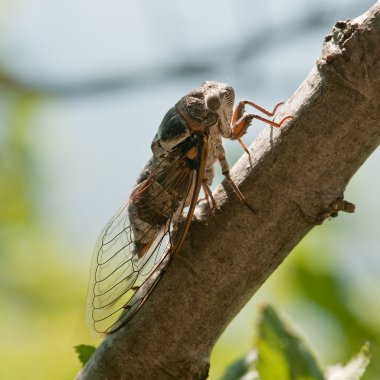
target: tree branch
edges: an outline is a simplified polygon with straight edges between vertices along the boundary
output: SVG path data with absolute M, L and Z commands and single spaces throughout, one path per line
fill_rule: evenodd
M 256 211 L 255 215 L 240 203 L 223 183 L 216 189 L 215 198 L 220 208 L 209 220 L 199 211 L 197 220 L 193 222 L 184 248 L 177 254 L 167 272 L 145 305 L 125 328 L 105 338 L 77 379 L 203 379 L 207 377 L 210 353 L 216 341 L 228 324 L 301 239 L 317 224 L 320 215 L 336 200 L 341 198 L 349 180 L 380 142 L 380 4 L 376 3 L 366 14 L 352 21 L 337 23 L 331 34 L 326 37 L 322 56 L 308 77 L 282 109 L 283 115 L 294 115 L 294 119 L 279 130 L 267 128 L 253 144 L 251 162 L 247 155 L 242 157 L 232 170 L 232 176 Z

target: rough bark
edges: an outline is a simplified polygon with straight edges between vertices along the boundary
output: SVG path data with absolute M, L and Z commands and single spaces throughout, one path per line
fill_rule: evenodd
M 351 177 L 380 143 L 380 5 L 378 2 L 364 15 L 352 21 L 338 22 L 324 44 L 322 56 L 308 77 L 282 109 L 278 119 L 291 114 L 295 118 L 279 130 L 267 128 L 253 144 L 251 159 L 245 154 L 232 170 L 232 176 L 255 210 L 255 214 L 241 204 L 225 185 L 220 185 L 214 194 L 220 209 L 212 217 L 204 218 L 198 212 L 198 218 L 192 224 L 187 241 L 146 304 L 125 328 L 105 338 L 77 379 L 102 379 L 203 379 L 207 377 L 210 353 L 216 341 L 228 324 L 301 239 L 318 223 L 318 218 L 330 204 L 341 197 Z

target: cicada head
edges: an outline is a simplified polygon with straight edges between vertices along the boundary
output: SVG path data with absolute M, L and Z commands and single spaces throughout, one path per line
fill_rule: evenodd
M 220 131 L 223 136 L 228 136 L 230 131 L 230 127 L 233 111 L 233 107 L 235 99 L 235 93 L 233 88 L 228 84 L 211 81 L 207 81 L 203 85 L 205 96 L 205 103 L 207 108 L 214 112 L 218 114 L 219 118 L 219 127 Z
M 218 123 L 222 134 L 228 136 L 230 122 L 231 122 L 234 100 L 235 97 L 233 88 L 226 84 L 212 81 L 208 81 L 185 96 L 176 104 L 176 108 L 191 130 L 202 132 L 208 128 Z

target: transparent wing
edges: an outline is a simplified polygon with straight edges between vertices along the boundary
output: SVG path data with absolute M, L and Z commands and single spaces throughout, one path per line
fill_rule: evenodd
M 167 162 L 161 162 L 159 167 L 144 181 L 133 190 L 130 198 L 114 216 L 105 227 L 99 236 L 93 255 L 87 301 L 87 320 L 91 329 L 96 335 L 110 333 L 125 325 L 135 314 L 144 303 L 164 273 L 170 261 L 171 257 L 183 239 L 191 219 L 198 196 L 201 182 L 201 171 L 190 167 L 185 155 L 174 160 L 169 157 Z M 179 218 L 186 206 L 190 206 L 185 223 L 179 224 Z M 160 184 L 156 181 L 160 177 Z

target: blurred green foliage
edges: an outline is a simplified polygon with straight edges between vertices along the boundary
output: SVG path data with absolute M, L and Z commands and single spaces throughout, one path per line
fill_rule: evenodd
M 4 226 L 9 225 L 27 225 L 33 221 L 33 214 L 34 207 L 32 195 L 35 182 L 31 148 L 28 143 L 29 141 L 28 135 L 30 131 L 28 122 L 31 116 L 34 104 L 37 100 L 37 96 L 33 94 L 28 93 L 24 94 L 10 96 L 9 103 L 9 110 L 8 123 L 2 126 L 2 138 L 0 142 L 0 225 Z
M 96 349 L 94 346 L 86 345 L 82 344 L 74 347 L 76 352 L 77 352 L 78 356 L 79 359 L 83 366 L 84 365 L 85 365 L 92 355 Z
M 220 380 L 231 380 L 240 379 L 249 374 L 251 375 L 250 380 L 258 380 L 258 374 L 256 368 L 257 352 L 253 349 L 234 362 L 229 366 L 228 366 Z
M 305 380 L 323 380 L 324 376 L 314 356 L 305 344 L 278 316 L 274 309 L 269 306 L 265 306 L 262 310 L 261 320 L 259 324 L 259 335 L 257 344 L 258 358 L 257 369 L 262 379 Z
M 1 338 L 0 353 L 0 379 L 72 379 L 80 367 L 72 347 L 80 341 L 89 339 L 83 322 L 86 282 L 85 267 L 81 267 L 67 257 L 73 257 L 70 247 L 62 245 L 59 237 L 39 224 L 36 192 L 42 191 L 33 158 L 33 146 L 31 142 L 33 112 L 41 99 L 35 94 L 27 93 L 15 93 L 2 91 L 0 101 L 5 112 L 1 115 L 0 170 L 0 331 Z
M 370 359 L 370 353 L 368 344 L 364 345 L 359 354 L 352 359 L 347 365 L 339 365 L 330 366 L 323 372 L 320 365 L 316 360 L 313 354 L 304 342 L 291 327 L 281 319 L 273 307 L 267 305 L 261 308 L 260 321 L 257 327 L 258 333 L 258 338 L 254 348 L 246 355 L 231 365 L 226 371 L 221 380 L 237 380 L 241 379 L 262 380 L 271 380 L 275 379 L 286 380 L 360 380 L 366 369 Z
M 301 255 L 296 266 L 294 266 L 292 271 L 293 287 L 300 289 L 303 298 L 317 309 L 320 309 L 340 330 L 340 332 L 344 339 L 342 347 L 337 347 L 337 351 L 341 353 L 338 357 L 339 361 L 345 356 L 349 355 L 365 341 L 371 342 L 373 359 L 368 372 L 368 379 L 374 379 L 379 378 L 380 370 L 380 331 L 363 319 L 358 310 L 352 308 L 349 301 L 349 295 L 353 290 L 353 284 L 350 286 L 340 273 L 335 270 L 324 269 L 317 266 L 308 265 L 307 258 Z M 368 308 L 367 313 L 375 312 Z

